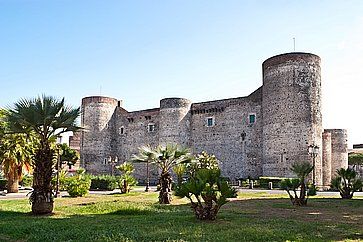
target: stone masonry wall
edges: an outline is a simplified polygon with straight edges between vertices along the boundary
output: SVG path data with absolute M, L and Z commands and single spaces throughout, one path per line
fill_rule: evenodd
M 272 176 L 291 177 L 293 175 L 290 169 L 292 163 L 312 160 L 308 153 L 308 146 L 313 144 L 322 147 L 322 136 L 321 93 L 320 58 L 315 55 L 303 53 L 291 53 L 273 57 L 267 60 L 263 64 L 263 101 L 262 105 L 263 125 L 263 173 L 267 176 Z M 316 180 L 317 184 L 321 184 L 321 164 L 321 153 L 316 159 Z

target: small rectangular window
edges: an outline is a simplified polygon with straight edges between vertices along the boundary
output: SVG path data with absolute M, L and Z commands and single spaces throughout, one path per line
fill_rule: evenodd
M 255 123 L 256 119 L 256 115 L 254 114 L 250 114 L 249 117 L 249 124 L 251 124 Z
M 155 132 L 155 124 L 151 124 L 153 123 L 149 124 L 148 125 L 148 132 Z
M 206 121 L 207 121 L 207 122 L 206 126 L 210 127 L 214 126 L 214 118 L 212 117 L 208 117 Z

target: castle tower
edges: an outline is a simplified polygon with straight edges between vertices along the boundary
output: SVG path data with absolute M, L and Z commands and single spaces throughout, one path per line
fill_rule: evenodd
M 182 98 L 165 98 L 160 101 L 160 123 L 159 144 L 176 143 L 184 147 L 189 147 L 190 129 L 190 114 L 189 112 L 191 104 L 190 100 Z
M 87 170 L 87 172 L 98 174 L 101 173 L 109 173 L 110 169 L 110 165 L 108 163 L 108 157 L 115 154 L 113 154 L 111 148 L 111 138 L 113 135 L 113 128 L 112 117 L 116 108 L 120 102 L 113 98 L 98 96 L 90 96 L 82 99 L 82 107 L 81 124 L 84 129 L 81 135 L 81 166 Z
M 332 167 L 332 144 L 331 133 L 324 131 L 322 135 L 322 142 L 323 140 L 322 147 L 322 167 L 323 183 L 323 187 L 328 189 L 331 183 Z
M 317 145 L 319 148 L 319 153 L 315 159 L 315 168 L 316 185 L 322 184 L 322 176 L 321 172 L 322 168 L 321 160 L 322 138 L 321 92 L 320 58 L 314 54 L 304 53 L 288 53 L 269 58 L 263 64 L 263 92 L 262 96 L 263 140 L 263 176 L 272 176 L 291 177 L 293 174 L 290 169 L 293 162 L 312 161 L 312 157 L 309 155 L 308 150 L 309 145 Z
M 336 176 L 336 170 L 340 169 L 341 168 L 348 168 L 348 153 L 347 134 L 347 130 L 343 129 L 325 129 L 324 133 L 325 132 L 331 134 L 331 178 L 337 177 Z

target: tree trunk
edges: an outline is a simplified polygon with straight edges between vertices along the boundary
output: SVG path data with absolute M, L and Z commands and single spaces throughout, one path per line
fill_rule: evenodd
M 172 180 L 170 175 L 169 172 L 165 172 L 161 174 L 160 179 L 160 189 L 161 187 L 159 194 L 159 203 L 162 204 L 170 204 L 171 200 L 171 193 L 170 195 L 171 189 L 171 184 Z
M 35 166 L 33 180 L 33 191 L 30 197 L 30 201 L 32 205 L 32 213 L 36 215 L 47 214 L 52 213 L 53 209 L 53 195 L 51 182 L 53 169 L 53 151 L 51 150 L 47 141 L 42 141 L 40 149 L 36 151 L 35 160 Z
M 18 193 L 19 191 L 18 187 L 19 183 L 19 181 L 17 177 L 18 176 L 12 176 L 14 177 L 9 177 L 7 183 L 7 193 Z

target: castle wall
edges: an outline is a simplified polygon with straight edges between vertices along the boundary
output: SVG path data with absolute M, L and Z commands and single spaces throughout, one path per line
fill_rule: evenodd
M 325 132 L 327 132 L 331 134 L 331 176 L 332 178 L 336 177 L 336 170 L 340 169 L 341 168 L 348 168 L 348 153 L 347 134 L 347 130 L 343 129 L 325 129 Z
M 138 154 L 139 152 L 138 147 L 149 145 L 152 147 L 156 147 L 159 143 L 160 118 L 159 109 L 154 109 L 131 112 L 128 112 L 121 108 L 116 109 L 115 124 L 116 135 L 114 135 L 115 139 L 115 152 L 119 158 L 119 162 L 120 164 L 126 161 L 129 161 L 133 154 Z M 134 176 L 141 182 L 145 182 L 146 174 L 146 163 L 134 163 L 134 169 L 135 167 Z M 156 180 L 158 173 L 157 169 L 154 167 L 150 167 L 150 174 L 151 180 Z M 154 125 L 154 130 L 150 132 L 148 125 L 152 125 Z
M 85 168 L 88 172 L 97 174 L 100 173 L 105 173 L 109 172 L 109 168 L 105 160 L 112 154 L 111 147 L 111 139 L 114 135 L 112 128 L 112 117 L 118 104 L 117 100 L 112 98 L 97 96 L 87 97 L 82 99 L 82 110 L 81 121 L 84 128 L 81 135 L 81 166 Z
M 261 94 L 257 98 L 254 96 L 248 97 L 193 104 L 191 112 L 192 114 L 191 122 L 192 126 L 191 135 L 191 145 L 193 153 L 198 153 L 205 151 L 216 156 L 220 162 L 220 166 L 222 171 L 222 175 L 228 177 L 233 180 L 241 178 L 254 177 L 258 177 L 262 175 L 261 162 L 262 158 L 261 149 L 261 136 L 262 132 L 261 125 Z M 215 122 L 213 126 L 207 126 L 207 118 L 213 118 Z M 255 122 L 250 124 L 249 115 L 255 115 Z
M 264 176 L 292 177 L 291 166 L 294 162 L 313 161 L 308 151 L 309 145 L 317 145 L 320 151 L 315 161 L 315 180 L 317 185 L 327 186 L 336 169 L 347 166 L 347 139 L 346 130 L 326 130 L 323 134 L 321 108 L 321 91 L 320 58 L 316 55 L 305 53 L 288 53 L 267 59 L 263 64 L 263 85 L 247 97 L 235 98 L 197 103 L 181 98 L 168 98 L 160 100 L 160 108 L 129 112 L 121 107 L 121 102 L 109 97 L 87 97 L 82 100 L 82 124 L 85 128 L 81 136 L 81 165 L 89 172 L 110 174 L 111 166 L 106 162 L 109 156 L 118 157 L 118 165 L 126 161 L 139 152 L 138 148 L 145 145 L 155 147 L 160 144 L 173 143 L 190 148 L 193 153 L 207 152 L 214 155 L 219 159 L 223 176 L 233 179 Z M 146 178 L 146 163 L 135 164 L 135 177 L 143 183 Z M 158 171 L 154 166 L 151 170 L 151 178 L 156 182 Z
M 324 131 L 322 135 L 323 142 L 322 151 L 323 165 L 322 169 L 323 179 L 323 186 L 327 188 L 329 188 L 330 184 L 331 184 L 332 166 L 331 161 L 332 163 L 332 144 L 331 133 Z
M 267 59 L 263 64 L 263 95 L 262 99 L 263 131 L 263 176 L 272 176 L 291 177 L 293 174 L 290 169 L 292 163 L 304 161 L 311 159 L 308 153 L 308 146 L 313 144 L 319 146 L 321 151 L 322 143 L 321 86 L 320 65 L 320 58 L 316 55 L 304 53 L 288 53 Z M 321 152 L 316 159 L 316 183 L 321 185 Z

